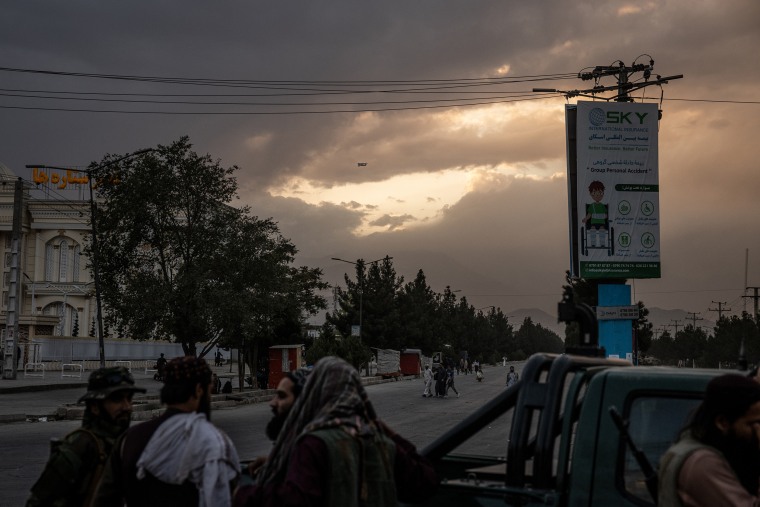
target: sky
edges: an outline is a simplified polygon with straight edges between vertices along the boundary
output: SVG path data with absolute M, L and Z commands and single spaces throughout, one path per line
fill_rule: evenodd
M 744 286 L 760 286 L 760 166 L 756 147 L 760 124 L 760 3 L 755 0 L 579 1 L 464 1 L 459 0 L 283 2 L 169 0 L 120 2 L 26 0 L 4 3 L 0 31 L 0 162 L 19 174 L 27 163 L 83 167 L 109 153 L 124 154 L 189 136 L 196 152 L 210 155 L 224 166 L 238 166 L 239 204 L 250 206 L 254 215 L 273 218 L 299 250 L 297 263 L 323 269 L 327 282 L 340 285 L 352 265 L 331 258 L 375 260 L 390 255 L 398 273 L 410 282 L 421 268 L 437 293 L 448 286 L 478 308 L 494 305 L 506 312 L 536 307 L 555 315 L 569 261 L 564 104 L 576 102 L 558 93 L 533 93 L 535 87 L 572 91 L 594 86 L 577 75 L 597 66 L 654 62 L 653 75 L 685 77 L 635 92 L 633 99 L 657 103 L 662 111 L 659 132 L 661 278 L 633 280 L 634 298 L 651 307 L 686 310 L 714 320 L 719 302 L 736 314 L 745 307 Z

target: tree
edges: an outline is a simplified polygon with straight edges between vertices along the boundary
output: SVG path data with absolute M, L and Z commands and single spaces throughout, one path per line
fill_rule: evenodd
M 325 322 L 320 331 L 320 335 L 306 351 L 306 360 L 308 364 L 313 364 L 321 358 L 327 356 L 334 356 L 341 357 L 358 369 L 370 359 L 370 353 L 368 348 L 359 341 L 358 337 L 352 336 L 342 337 L 329 322 Z
M 233 175 L 237 167 L 224 168 L 209 156 L 195 154 L 187 136 L 167 146 L 159 145 L 152 153 L 110 164 L 118 158 L 109 155 L 99 164 L 92 164 L 103 203 L 97 214 L 101 288 L 107 311 L 108 324 L 139 340 L 162 338 L 180 343 L 186 355 L 197 355 L 197 343 L 209 343 L 223 337 L 228 342 L 243 345 L 246 333 L 285 321 L 284 314 L 298 321 L 303 310 L 310 311 L 325 303 L 312 293 L 321 286 L 319 270 L 297 270 L 291 267 L 296 248 L 282 237 L 274 221 L 249 217 L 249 208 L 230 206 L 237 193 L 237 183 Z M 96 168 L 107 166 L 107 173 Z M 93 254 L 90 244 L 87 253 Z
M 637 304 L 639 311 L 639 318 L 634 323 L 634 329 L 639 351 L 643 354 L 647 352 L 651 346 L 653 334 L 653 324 L 648 321 L 649 310 L 645 306 L 643 302 L 639 301 Z
M 564 344 L 558 335 L 550 330 L 545 328 L 539 324 L 535 324 L 530 317 L 526 317 L 521 327 L 516 333 L 516 344 L 518 348 L 514 355 L 514 359 L 522 359 L 538 352 L 559 353 L 563 352 L 564 348 Z
M 708 338 L 704 354 L 706 366 L 715 367 L 722 365 L 738 366 L 743 347 L 745 358 L 748 363 L 757 365 L 760 360 L 760 329 L 757 324 L 745 311 L 741 316 L 721 317 L 716 324 L 713 337 Z
M 294 245 L 281 236 L 276 224 L 271 220 L 244 217 L 235 224 L 225 244 L 220 246 L 224 257 L 237 259 L 235 263 L 217 266 L 213 275 L 217 282 L 213 295 L 213 305 L 219 309 L 213 317 L 214 327 L 219 330 L 220 344 L 244 351 L 244 361 L 253 372 L 260 367 L 260 351 L 264 348 L 276 344 L 295 344 L 304 342 L 305 315 L 314 315 L 326 306 L 326 300 L 316 292 L 326 289 L 329 285 L 322 280 L 322 270 L 292 266 L 297 250 Z
M 408 347 L 421 349 L 425 354 L 430 355 L 441 347 L 436 340 L 435 322 L 436 295 L 427 282 L 424 272 L 420 268 L 414 280 L 405 284 L 398 295 L 398 313 L 400 322 L 402 326 L 402 334 Z
M 362 343 L 369 347 L 385 348 L 398 347 L 403 343 L 396 297 L 403 282 L 403 277 L 397 277 L 391 258 L 387 256 L 380 261 L 371 263 L 368 270 L 364 259 L 358 259 L 355 265 L 355 281 L 347 274 L 343 275 L 347 289 L 337 288 L 336 293 L 339 307 L 335 312 L 327 314 L 327 319 L 343 337 L 351 336 L 352 326 L 361 326 L 360 330 Z

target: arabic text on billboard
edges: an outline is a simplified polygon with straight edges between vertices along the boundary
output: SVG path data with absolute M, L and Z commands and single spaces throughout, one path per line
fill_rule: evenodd
M 580 276 L 587 278 L 660 278 L 660 220 L 658 168 L 658 110 L 655 104 L 614 103 L 579 101 L 577 107 L 577 199 L 579 226 L 578 256 Z

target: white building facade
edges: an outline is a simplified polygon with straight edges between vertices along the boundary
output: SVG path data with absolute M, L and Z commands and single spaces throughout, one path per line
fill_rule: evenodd
M 0 252 L 3 260 L 0 328 L 4 339 L 8 312 L 12 252 L 11 243 L 14 206 L 14 186 L 20 175 L 24 184 L 22 212 L 22 233 L 19 258 L 20 280 L 19 337 L 22 356 L 18 368 L 22 370 L 25 364 L 49 361 L 79 361 L 100 359 L 97 338 L 95 285 L 85 250 L 90 232 L 89 181 L 84 173 L 62 170 L 32 168 L 18 175 L 0 163 Z M 106 359 L 141 359 L 156 358 L 162 351 L 168 357 L 182 355 L 181 345 L 164 342 L 139 342 L 117 339 L 104 329 Z

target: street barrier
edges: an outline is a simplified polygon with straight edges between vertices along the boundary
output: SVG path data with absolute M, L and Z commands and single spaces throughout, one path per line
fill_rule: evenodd
M 83 370 L 83 366 L 80 364 L 76 364 L 70 363 L 72 364 L 61 364 L 61 378 L 67 377 L 78 378 L 82 377 Z
M 24 368 L 24 377 L 33 377 L 44 378 L 45 374 L 45 367 L 44 363 L 25 363 Z

